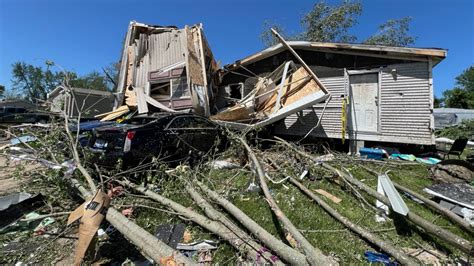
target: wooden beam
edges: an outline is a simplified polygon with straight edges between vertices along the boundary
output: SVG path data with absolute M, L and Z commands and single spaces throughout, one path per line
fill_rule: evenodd
M 322 83 L 319 79 L 314 73 L 311 69 L 304 61 L 296 52 L 283 38 L 277 31 L 272 28 L 271 30 L 274 35 L 279 39 L 283 46 L 285 46 L 295 57 L 302 65 L 305 69 L 316 82 L 319 86 L 321 90 L 327 94 L 330 94 Z

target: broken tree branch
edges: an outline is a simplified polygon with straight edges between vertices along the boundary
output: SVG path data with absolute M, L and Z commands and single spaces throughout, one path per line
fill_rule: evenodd
M 473 251 L 473 245 L 468 241 L 428 221 L 411 211 L 409 211 L 406 218 L 415 224 L 419 226 L 429 233 L 442 239 L 466 253 L 470 255 Z M 391 206 L 389 199 L 368 186 L 357 179 L 352 177 L 349 175 L 342 172 L 328 164 L 324 162 L 319 162 L 310 155 L 294 147 L 290 144 L 282 139 L 277 137 L 274 137 L 277 139 L 283 144 L 302 156 L 319 163 L 325 168 L 334 172 L 338 174 L 338 176 L 357 186 L 368 194 L 377 199 L 381 202 L 388 206 Z
M 222 197 L 216 192 L 211 190 L 206 186 L 202 183 L 196 180 L 196 182 L 199 186 L 206 194 L 237 219 L 238 219 L 241 224 L 281 258 L 282 258 L 287 262 L 293 265 L 308 265 L 305 256 L 288 246 L 268 232 L 257 223 L 249 217 L 242 211 L 226 199 Z
M 474 230 L 472 226 L 465 220 L 446 208 L 416 192 L 405 187 L 400 185 L 392 180 L 392 182 L 396 189 L 400 190 L 412 195 L 423 202 L 429 207 L 435 211 L 439 213 L 444 215 L 453 222 L 465 229 L 470 233 L 473 234 Z M 374 175 L 378 176 L 377 172 L 363 165 L 359 165 L 364 169 L 370 173 Z
M 259 176 L 260 185 L 270 207 L 275 214 L 278 220 L 282 223 L 284 227 L 291 235 L 300 245 L 307 257 L 308 263 L 315 265 L 322 265 L 337 264 L 329 257 L 324 255 L 321 250 L 314 247 L 298 230 L 293 224 L 286 216 L 279 207 L 273 198 L 266 183 L 265 179 L 266 179 L 264 170 L 261 165 L 257 158 L 251 149 L 243 138 L 239 137 L 238 139 L 242 144 L 246 150 L 249 156 L 252 161 L 257 173 L 258 178 Z
M 109 207 L 106 216 L 106 220 L 111 224 L 119 231 L 139 249 L 145 254 L 159 264 L 165 264 L 161 261 L 172 259 L 176 262 L 177 266 L 181 264 L 188 265 L 196 265 L 196 263 L 170 247 L 159 240 L 148 232 L 131 221 L 114 208 Z M 91 197 L 93 195 L 86 189 L 75 179 L 70 179 L 71 185 L 79 191 L 81 195 L 85 198 Z
M 256 242 L 244 231 L 231 221 L 224 215 L 218 211 L 210 204 L 189 184 L 186 189 L 196 203 L 198 205 L 204 210 L 205 214 L 213 220 L 221 223 L 225 226 L 237 236 L 245 242 L 248 248 L 246 248 L 248 253 L 247 257 L 251 258 L 253 260 L 257 263 L 261 263 L 259 258 L 262 257 L 269 263 L 276 265 L 284 265 L 281 261 L 270 253 L 265 251 L 266 249 L 262 246 Z
M 373 234 L 362 227 L 358 225 L 353 223 L 348 219 L 339 213 L 328 204 L 312 192 L 302 184 L 292 177 L 290 177 L 290 182 L 296 186 L 325 210 L 329 214 L 348 228 L 379 248 L 392 256 L 403 265 L 413 265 L 418 264 L 415 260 L 406 255 L 405 252 L 397 248 L 387 241 L 385 241 L 374 234 Z
M 234 233 L 222 224 L 218 222 L 211 220 L 204 216 L 169 199 L 151 191 L 146 188 L 142 186 L 137 185 L 129 181 L 117 181 L 122 185 L 133 189 L 147 196 L 163 205 L 172 209 L 177 212 L 182 216 L 187 218 L 209 231 L 219 236 L 227 241 L 235 248 L 240 251 L 244 253 L 252 252 L 255 250 L 246 244 L 245 239 L 244 240 L 240 238 Z M 257 259 L 257 254 L 253 254 L 256 256 L 252 259 Z

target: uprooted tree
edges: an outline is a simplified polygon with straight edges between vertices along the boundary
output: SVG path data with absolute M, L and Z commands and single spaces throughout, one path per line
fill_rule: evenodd
M 275 22 L 265 21 L 263 26 L 264 30 L 261 34 L 261 39 L 265 46 L 270 46 L 279 42 L 271 33 L 271 28 L 277 29 L 281 33 L 289 40 L 299 40 L 319 42 L 347 42 L 351 43 L 358 42 L 358 37 L 349 31 L 358 23 L 358 17 L 363 13 L 363 5 L 359 2 L 354 2 L 347 0 L 339 5 L 331 5 L 324 1 L 317 2 L 311 10 L 302 17 L 300 21 L 303 31 L 298 33 L 290 34 L 285 32 L 285 27 L 282 26 Z M 379 28 L 377 32 L 362 42 L 366 44 L 377 45 L 400 46 L 408 46 L 414 44 L 416 38 L 409 35 L 409 25 L 412 17 L 405 17 L 400 19 L 391 19 L 379 26 Z

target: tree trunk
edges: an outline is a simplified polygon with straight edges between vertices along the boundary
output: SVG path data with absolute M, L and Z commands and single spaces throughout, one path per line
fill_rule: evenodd
M 415 260 L 411 258 L 403 251 L 399 249 L 394 246 L 389 242 L 382 239 L 366 230 L 362 227 L 358 225 L 351 222 L 350 220 L 343 216 L 334 209 L 330 207 L 327 203 L 313 193 L 307 188 L 302 184 L 295 179 L 291 177 L 289 181 L 296 186 L 306 194 L 318 204 L 327 212 L 333 217 L 343 224 L 352 231 L 358 234 L 368 241 L 381 249 L 395 258 L 399 262 L 404 265 L 414 265 L 419 264 Z
M 288 246 L 268 232 L 257 223 L 249 217 L 237 207 L 214 191 L 211 190 L 199 181 L 196 181 L 197 183 L 204 192 L 232 215 L 248 230 L 253 234 L 263 243 L 273 251 L 280 257 L 290 264 L 295 265 L 308 265 L 305 256 Z
M 202 227 L 211 232 L 219 236 L 229 242 L 233 247 L 242 252 L 246 253 L 250 250 L 254 250 L 246 244 L 245 240 L 241 239 L 229 229 L 219 222 L 213 221 L 202 215 L 195 212 L 190 209 L 183 206 L 169 199 L 151 191 L 144 187 L 132 183 L 128 181 L 117 181 L 123 185 L 129 187 L 147 196 L 165 206 L 169 207 L 183 216 L 191 220 Z M 255 259 L 258 257 L 255 253 Z
M 266 251 L 266 249 L 262 246 L 253 240 L 252 237 L 236 225 L 220 212 L 218 211 L 210 204 L 189 184 L 186 189 L 196 203 L 204 210 L 205 214 L 213 220 L 222 223 L 226 227 L 245 243 L 240 249 L 245 249 L 247 252 L 247 258 L 251 259 L 257 263 L 262 263 L 259 258 L 262 257 L 269 263 L 276 265 L 284 265 L 277 257 Z
M 197 265 L 195 262 L 165 244 L 145 230 L 134 223 L 113 208 L 109 206 L 105 219 L 111 224 L 147 256 L 154 260 L 154 263 L 163 264 L 168 259 L 173 258 L 176 264 L 193 265 Z M 85 199 L 93 195 L 87 190 L 75 179 L 71 179 L 72 184 L 82 195 Z
M 468 241 L 450 232 L 439 227 L 419 216 L 413 212 L 409 211 L 406 218 L 426 231 L 442 239 L 463 251 L 468 254 L 471 254 L 473 250 L 472 244 Z M 287 142 L 280 138 L 276 137 L 282 143 L 289 147 L 293 150 L 299 154 L 316 162 L 321 164 L 325 168 L 334 172 L 340 177 L 353 184 L 357 186 L 386 205 L 391 206 L 388 198 L 380 194 L 375 190 L 371 188 L 357 179 L 354 178 L 347 174 L 343 173 L 337 169 L 324 162 L 319 162 L 313 158 L 313 156 L 301 151 L 297 149 Z
M 267 201 L 278 220 L 282 223 L 284 227 L 291 235 L 300 245 L 307 257 L 308 262 L 313 265 L 319 265 L 338 264 L 330 258 L 324 255 L 321 250 L 316 248 L 306 239 L 286 216 L 279 207 L 276 203 L 271 194 L 266 183 L 265 173 L 260 163 L 255 155 L 251 149 L 243 138 L 238 138 L 247 151 L 255 167 L 258 178 L 259 176 L 260 185 Z

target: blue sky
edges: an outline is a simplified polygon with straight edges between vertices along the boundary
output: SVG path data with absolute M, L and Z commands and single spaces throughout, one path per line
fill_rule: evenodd
M 0 84 L 11 86 L 11 64 L 17 61 L 22 61 L 42 66 L 45 60 L 51 60 L 65 69 L 84 74 L 110 64 L 119 58 L 123 40 L 129 21 L 134 20 L 150 24 L 183 26 L 202 22 L 209 42 L 216 58 L 224 64 L 232 62 L 262 49 L 263 45 L 259 37 L 263 21 L 272 20 L 282 24 L 290 32 L 296 32 L 300 29 L 299 18 L 309 10 L 316 1 L 264 0 L 260 1 L 254 0 L 229 1 L 221 0 L 194 1 L 188 0 L 155 1 L 71 0 L 0 0 Z M 474 0 L 363 0 L 363 13 L 359 19 L 359 24 L 351 31 L 362 40 L 374 33 L 379 25 L 388 19 L 413 16 L 410 33 L 417 37 L 415 47 L 436 47 L 448 49 L 448 57 L 435 68 L 434 75 L 435 95 L 440 96 L 443 90 L 452 88 L 455 82 L 454 78 L 469 66 L 474 64 Z M 326 1 L 330 3 L 340 3 L 340 1 Z

